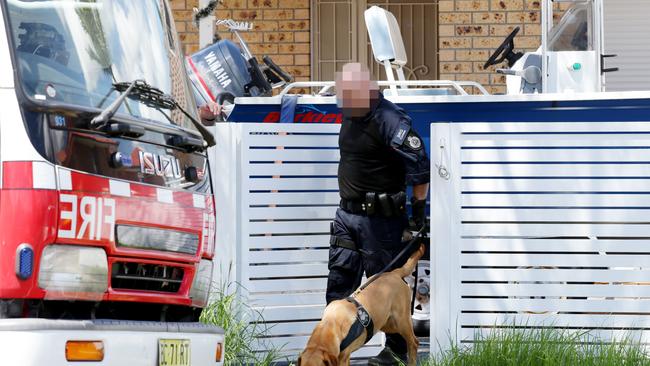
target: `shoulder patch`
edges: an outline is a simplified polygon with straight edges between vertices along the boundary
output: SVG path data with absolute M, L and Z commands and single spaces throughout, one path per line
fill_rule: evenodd
M 401 122 L 392 140 L 392 144 L 396 146 L 400 146 L 403 145 L 409 134 L 411 127 L 406 123 Z
M 417 151 L 422 149 L 423 147 L 422 141 L 418 135 L 412 132 L 411 132 L 407 134 L 405 143 L 407 147 L 413 150 Z

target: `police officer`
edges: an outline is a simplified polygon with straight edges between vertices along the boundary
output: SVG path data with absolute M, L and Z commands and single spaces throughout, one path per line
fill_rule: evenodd
M 336 79 L 337 103 L 344 116 L 339 135 L 340 161 L 338 171 L 338 178 L 341 201 L 332 224 L 329 259 L 329 272 L 326 297 L 327 302 L 348 297 L 360 285 L 364 271 L 367 277 L 380 272 L 404 247 L 403 233 L 409 224 L 405 210 L 407 185 L 413 186 L 413 218 L 418 227 L 424 226 L 426 198 L 429 186 L 429 161 L 421 139 L 411 127 L 411 120 L 403 110 L 384 98 L 380 92 L 376 82 L 371 80 L 368 70 L 359 63 L 345 64 Z M 398 334 L 388 334 L 385 349 L 377 356 L 369 361 L 369 365 L 396 365 L 398 359 L 405 363 L 407 356 L 406 342 Z M 407 253 L 395 264 L 395 268 L 402 266 L 408 257 Z

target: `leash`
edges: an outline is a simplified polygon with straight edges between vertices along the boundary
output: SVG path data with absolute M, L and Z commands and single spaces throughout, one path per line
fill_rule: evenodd
M 418 289 L 418 280 L 419 264 L 419 260 L 418 263 L 416 263 L 414 275 L 414 285 L 412 293 L 411 304 L 411 315 L 414 315 L 415 305 L 416 296 Z
M 417 242 L 421 235 L 426 231 L 426 223 L 414 236 L 408 244 L 395 256 L 393 260 L 389 263 L 380 271 L 374 275 L 369 279 L 354 292 L 354 294 L 357 294 L 366 288 L 372 283 L 381 275 L 386 272 L 390 270 L 393 265 L 407 252 L 410 250 L 412 245 Z

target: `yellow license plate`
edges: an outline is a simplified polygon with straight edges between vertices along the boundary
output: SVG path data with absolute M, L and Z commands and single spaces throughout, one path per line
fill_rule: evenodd
M 190 349 L 190 340 L 186 339 L 159 339 L 158 349 L 159 353 L 158 362 L 158 366 L 191 366 Z

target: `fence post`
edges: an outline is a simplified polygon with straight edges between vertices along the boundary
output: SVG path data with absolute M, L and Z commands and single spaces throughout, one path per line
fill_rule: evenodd
M 455 252 L 454 243 L 452 234 L 456 223 L 455 198 L 455 184 L 458 179 L 453 161 L 451 123 L 432 123 L 431 128 L 431 212 L 430 216 L 431 240 L 431 287 L 432 291 L 430 332 L 431 352 L 436 353 L 449 349 L 451 342 L 455 340 L 456 334 L 455 328 L 457 323 L 455 317 L 457 307 L 454 284 L 454 278 L 458 275 L 456 265 L 458 259 Z
M 241 124 L 221 123 L 210 128 L 218 144 L 208 150 L 216 213 L 216 241 L 213 280 L 215 286 L 242 281 L 239 273 L 240 269 L 237 262 L 240 239 L 240 222 L 238 218 L 241 210 L 240 203 L 240 162 Z

